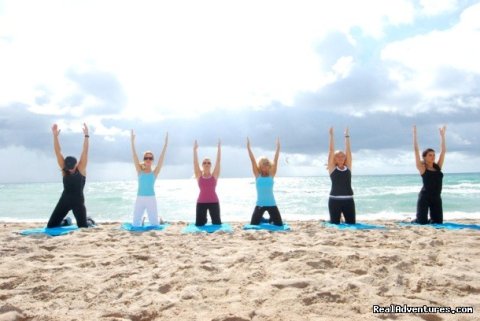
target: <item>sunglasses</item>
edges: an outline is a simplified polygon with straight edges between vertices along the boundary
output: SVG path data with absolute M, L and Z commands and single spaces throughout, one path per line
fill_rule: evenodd
M 144 160 L 149 160 L 153 161 L 154 158 L 152 157 L 144 157 Z
M 208 164 L 209 165 L 212 163 L 210 162 L 205 162 L 201 163 L 204 165 Z

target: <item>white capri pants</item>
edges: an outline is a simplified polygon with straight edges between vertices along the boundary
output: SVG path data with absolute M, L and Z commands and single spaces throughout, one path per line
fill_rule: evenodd
M 159 225 L 159 220 L 157 210 L 157 204 L 155 196 L 137 196 L 134 209 L 133 226 L 138 227 L 142 226 L 142 222 L 143 216 L 145 209 L 147 212 L 148 218 L 150 225 Z

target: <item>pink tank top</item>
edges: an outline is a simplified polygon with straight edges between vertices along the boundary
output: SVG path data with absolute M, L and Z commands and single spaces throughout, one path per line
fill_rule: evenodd
M 219 203 L 219 200 L 215 190 L 217 181 L 215 177 L 211 176 L 208 178 L 204 178 L 202 175 L 198 180 L 198 184 L 200 189 L 200 193 L 198 199 L 197 198 L 197 203 Z

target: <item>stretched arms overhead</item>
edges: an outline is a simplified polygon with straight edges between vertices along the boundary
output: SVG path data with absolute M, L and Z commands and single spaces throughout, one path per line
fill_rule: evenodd
M 352 171 L 352 156 L 350 140 L 349 128 L 347 127 L 344 132 L 345 144 L 345 151 L 340 154 L 335 152 L 334 131 L 333 126 L 329 130 L 329 150 L 327 168 L 330 175 L 333 172 L 337 166 L 343 167 L 344 165 Z M 344 159 L 341 158 L 344 157 Z
M 437 164 L 438 164 L 440 168 L 443 168 L 444 158 L 445 160 L 446 148 L 446 141 L 445 137 L 446 131 L 446 126 L 444 125 L 443 127 L 439 129 L 441 140 L 441 146 L 440 153 Z
M 280 140 L 277 136 L 276 145 L 276 150 L 273 163 L 271 169 L 270 174 L 273 178 L 276 174 L 278 165 L 279 156 L 280 152 Z
M 346 155 L 345 164 L 350 170 L 351 172 L 352 168 L 352 157 L 350 141 L 349 129 L 348 126 L 345 130 L 344 134 L 345 138 L 345 153 Z
M 135 133 L 133 129 L 131 131 L 131 146 L 133 159 L 134 165 L 136 169 L 137 173 L 140 173 L 141 169 L 140 163 L 138 157 L 135 147 Z
M 416 166 L 421 176 L 425 171 L 426 169 L 424 164 L 421 159 L 420 154 L 418 143 L 417 134 L 417 129 L 415 124 L 413 127 L 413 138 L 414 154 Z
M 158 161 L 157 165 L 154 170 L 154 174 L 156 178 L 157 177 L 163 165 L 164 160 L 166 151 L 168 144 L 168 131 L 165 136 L 165 138 L 164 145 L 159 158 Z
M 333 127 L 330 127 L 329 132 L 329 147 L 328 162 L 327 167 L 329 174 L 331 174 L 335 168 L 336 164 L 335 163 L 335 152 L 334 135 L 334 131 Z
M 199 164 L 198 157 L 198 145 L 197 140 L 195 140 L 193 149 L 194 155 L 193 160 L 193 164 L 194 174 L 196 179 L 200 178 L 202 174 Z
M 77 167 L 81 174 L 85 176 L 86 174 L 86 169 L 88 161 L 89 138 L 89 134 L 87 125 L 84 122 L 83 126 L 84 140 L 82 152 L 80 158 L 78 162 Z M 52 129 L 54 148 L 54 150 L 59 167 L 63 170 L 65 167 L 65 159 L 62 153 L 60 144 L 59 139 L 60 130 L 57 124 L 53 124 Z
M 217 155 L 215 165 L 212 176 L 213 175 L 217 180 L 219 176 L 221 168 L 221 143 L 220 139 L 219 139 L 217 147 Z
M 256 160 L 251 149 L 250 142 L 249 138 L 247 136 L 247 148 L 252 167 L 252 171 L 255 177 L 258 177 L 260 172 L 260 171 L 257 165 Z
M 82 175 L 86 176 L 86 169 L 88 161 L 89 141 L 89 133 L 87 125 L 84 122 L 83 126 L 84 140 L 82 152 L 80 159 L 78 163 L 78 167 L 77 167 L 79 171 Z
M 60 145 L 59 140 L 60 129 L 58 129 L 58 125 L 54 124 L 52 127 L 53 140 L 54 146 L 54 150 L 59 167 L 62 169 L 65 167 L 64 158 L 63 154 L 62 154 Z

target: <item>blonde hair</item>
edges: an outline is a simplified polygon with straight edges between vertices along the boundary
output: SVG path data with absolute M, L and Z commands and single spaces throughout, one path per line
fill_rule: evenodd
M 271 161 L 266 157 L 264 156 L 262 156 L 258 158 L 257 163 L 258 167 L 262 167 L 260 166 L 264 163 L 269 163 L 267 164 L 271 165 Z
M 336 156 L 340 154 L 343 154 L 345 156 L 347 155 L 343 152 L 345 151 L 340 150 L 337 150 L 334 152 L 334 156 Z
M 146 167 L 144 160 L 143 162 L 140 162 L 139 164 L 142 171 L 143 171 L 147 168 Z M 144 152 L 143 157 L 144 159 L 146 155 L 149 154 L 150 154 L 153 158 L 154 156 L 153 152 L 152 152 L 148 150 Z

